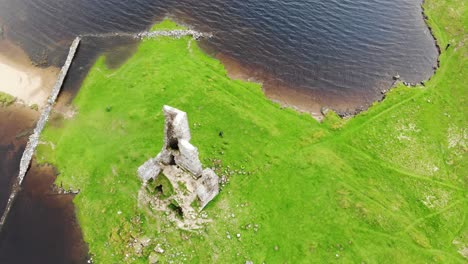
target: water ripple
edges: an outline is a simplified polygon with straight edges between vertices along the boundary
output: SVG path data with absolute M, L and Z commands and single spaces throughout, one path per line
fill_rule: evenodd
M 368 98 L 375 98 L 392 84 L 392 76 L 398 73 L 408 82 L 417 82 L 430 78 L 437 61 L 437 50 L 421 14 L 421 0 L 332 0 L 328 1 L 316 0 L 292 1 L 264 0 L 244 0 L 240 1 L 208 0 L 192 1 L 188 0 L 168 1 L 143 0 L 131 1 L 110 0 L 106 1 L 84 0 L 79 1 L 65 0 L 60 1 L 50 0 L 0 0 L 0 17 L 6 25 L 8 36 L 20 43 L 31 55 L 46 51 L 49 56 L 63 56 L 66 44 L 76 35 L 97 34 L 113 32 L 139 32 L 145 30 L 155 21 L 165 16 L 175 17 L 179 22 L 189 25 L 196 30 L 215 33 L 213 38 L 202 43 L 211 52 L 224 54 L 248 68 L 255 69 L 256 78 L 269 83 L 276 82 L 285 86 L 336 95 L 336 98 L 322 97 L 323 104 L 332 104 L 336 100 L 345 100 L 349 96 Z M 51 63 L 61 58 L 50 58 Z

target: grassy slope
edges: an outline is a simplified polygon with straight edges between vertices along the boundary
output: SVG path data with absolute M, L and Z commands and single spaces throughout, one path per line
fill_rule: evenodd
M 228 79 L 222 64 L 203 54 L 189 38 L 174 40 L 164 38 L 144 41 L 135 56 L 119 69 L 109 71 L 102 57 L 93 68 L 74 102 L 80 113 L 72 120 L 66 120 L 58 127 L 48 127 L 42 139 L 55 143 L 40 146 L 39 159 L 54 163 L 61 173 L 57 181 L 82 190 L 75 200 L 84 234 L 97 263 L 147 262 L 146 257 L 158 242 L 167 250 L 161 260 L 201 262 L 242 263 L 246 260 L 275 263 L 344 262 L 390 263 L 401 262 L 425 263 L 429 262 L 460 263 L 464 261 L 453 241 L 468 245 L 466 186 L 467 161 L 466 156 L 466 79 L 467 47 L 460 44 L 466 33 L 466 6 L 451 12 L 448 5 L 462 7 L 462 1 L 442 1 L 428 0 L 425 5 L 436 35 L 442 48 L 449 40 L 453 47 L 441 55 L 441 67 L 427 86 L 414 89 L 399 87 L 391 91 L 387 99 L 346 123 L 331 116 L 322 125 L 311 118 L 280 107 L 264 98 L 258 85 Z M 164 103 L 188 111 L 194 144 L 199 148 L 204 165 L 211 166 L 214 159 L 222 160 L 223 166 L 247 173 L 235 173 L 220 195 L 205 209 L 215 221 L 199 232 L 190 233 L 177 230 L 166 223 L 163 217 L 156 219 L 147 216 L 137 205 L 136 197 L 140 184 L 136 176 L 136 168 L 161 149 L 163 137 L 163 116 L 161 110 Z M 133 237 L 153 237 L 152 245 L 139 257 L 125 245 Z M 241 233 L 241 240 L 235 239 L 236 233 Z M 219 130 L 224 132 L 223 139 L 218 136 Z M 172 28 L 169 22 L 163 27 Z

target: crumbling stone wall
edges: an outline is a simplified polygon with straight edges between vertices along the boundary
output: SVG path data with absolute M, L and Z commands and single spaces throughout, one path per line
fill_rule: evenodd
M 169 164 L 173 160 L 178 165 L 189 171 L 198 179 L 202 173 L 202 165 L 198 157 L 199 157 L 198 149 L 191 144 L 189 142 L 191 138 L 190 130 L 186 113 L 169 106 L 164 106 L 163 109 L 165 117 L 165 140 L 162 155 L 172 155 L 168 157 L 160 157 L 165 161 L 169 160 Z M 167 161 L 165 165 L 169 165 Z
M 204 208 L 219 192 L 219 178 L 212 169 L 205 169 L 203 172 L 200 180 L 201 184 L 197 186 L 196 192 L 201 204 L 200 203 L 201 208 Z
M 175 30 L 166 30 L 148 31 L 144 31 L 139 33 L 117 32 L 106 33 L 94 34 L 84 34 L 79 37 L 93 37 L 100 38 L 123 37 L 127 37 L 137 39 L 148 39 L 160 37 L 170 37 L 178 39 L 187 36 L 191 36 L 195 39 L 206 38 L 211 38 L 213 34 L 201 32 L 189 29 L 177 29 Z
M 180 207 L 184 218 L 188 219 L 196 217 L 196 211 L 192 206 L 197 200 L 199 205 L 198 210 L 201 211 L 219 192 L 219 178 L 214 171 L 208 168 L 203 170 L 199 157 L 198 149 L 190 143 L 191 136 L 189 126 L 187 115 L 185 112 L 169 106 L 164 106 L 163 109 L 165 117 L 165 129 L 164 144 L 160 153 L 154 158 L 150 159 L 138 168 L 138 175 L 145 185 L 152 180 L 156 180 L 159 175 L 163 174 L 171 183 L 176 193 L 164 201 L 152 203 L 158 210 L 166 210 L 174 200 Z

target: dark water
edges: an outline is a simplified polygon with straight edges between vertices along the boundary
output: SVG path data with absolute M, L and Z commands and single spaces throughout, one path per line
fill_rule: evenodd
M 85 263 L 88 257 L 86 245 L 83 241 L 81 232 L 74 215 L 73 196 L 67 195 L 58 195 L 52 188 L 52 184 L 55 179 L 55 174 L 52 168 L 33 166 L 26 177 L 21 190 L 2 233 L 0 233 L 0 263 L 5 264 L 55 263 L 59 264 L 68 263 Z M 7 108 L 0 107 L 0 213 L 4 210 L 13 182 L 18 173 L 20 160 L 28 138 L 35 125 L 39 113 L 26 107 L 18 106 L 12 106 Z
M 0 263 L 16 264 L 45 263 L 55 263 L 59 264 L 72 263 L 87 263 L 87 248 L 83 240 L 80 228 L 76 221 L 72 195 L 58 195 L 51 187 L 55 179 L 55 174 L 53 169 L 49 167 L 32 166 L 26 177 L 21 191 L 10 214 L 3 231 L 0 235 Z
M 316 110 L 316 106 L 330 106 L 341 111 L 350 111 L 365 106 L 382 97 L 381 91 L 389 88 L 393 83 L 392 76 L 398 74 L 406 81 L 415 83 L 430 78 L 437 63 L 437 49 L 421 13 L 421 0 L 315 0 L 293 1 L 261 0 L 224 1 L 220 0 L 161 0 L 0 0 L 0 37 L 9 39 L 24 49 L 36 64 L 61 66 L 66 56 L 68 47 L 76 35 L 95 33 L 122 32 L 137 32 L 147 29 L 155 22 L 168 16 L 195 29 L 214 33 L 214 37 L 201 43 L 205 50 L 222 60 L 235 75 L 262 81 L 266 92 L 271 98 L 301 107 Z M 33 167 L 26 177 L 24 188 L 13 208 L 5 230 L 0 236 L 0 263 L 84 263 L 87 250 L 73 215 L 72 197 L 55 195 L 50 189 L 55 175 L 51 169 Z M 59 101 L 70 101 L 98 55 L 108 52 L 112 66 L 118 66 L 130 56 L 139 44 L 132 40 L 119 38 L 85 38 L 67 79 Z M 37 116 L 22 114 L 6 116 L 4 110 L 0 110 L 0 212 L 8 196 L 11 179 L 16 176 L 25 138 L 16 136 L 32 127 Z
M 24 107 L 12 106 L 13 107 L 4 108 L 0 107 L 0 212 L 3 212 L 4 209 L 9 196 L 9 191 L 15 177 L 18 173 L 19 167 L 19 163 L 27 141 L 27 137 L 31 132 L 35 125 L 35 121 L 38 116 L 37 112 L 32 111 L 29 109 Z
M 170 16 L 199 30 L 213 32 L 215 36 L 202 44 L 206 49 L 231 59 L 250 69 L 249 73 L 266 84 L 270 90 L 278 86 L 287 87 L 283 90 L 294 90 L 313 94 L 310 105 L 314 99 L 322 105 L 339 108 L 345 105 L 351 109 L 367 104 L 381 97 L 381 91 L 389 88 L 392 84 L 392 76 L 398 74 L 406 81 L 416 83 L 429 78 L 433 73 L 438 53 L 433 39 L 423 20 L 420 0 L 315 0 L 293 1 L 259 0 L 226 1 L 222 0 L 180 0 L 176 1 L 138 0 L 129 1 L 115 0 L 100 1 L 92 0 L 0 0 L 0 18 L 3 22 L 5 35 L 26 49 L 33 59 L 59 65 L 66 54 L 66 46 L 75 35 L 88 33 L 121 32 L 133 32 L 143 30 L 164 16 Z M 81 55 L 80 62 L 76 67 L 84 70 L 71 76 L 78 81 L 86 74 L 86 68 L 92 63 L 96 53 L 120 45 L 119 40 L 104 40 L 97 43 L 90 39 Z M 72 90 L 79 86 L 70 84 L 67 88 Z

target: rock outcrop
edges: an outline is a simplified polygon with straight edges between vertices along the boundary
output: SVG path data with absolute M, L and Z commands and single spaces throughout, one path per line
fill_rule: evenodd
M 199 157 L 198 149 L 190 143 L 191 137 L 187 115 L 186 113 L 170 106 L 164 106 L 163 109 L 165 117 L 165 134 L 164 145 L 161 151 L 156 157 L 149 160 L 139 167 L 138 174 L 144 185 L 146 192 L 145 201 L 150 203 L 153 209 L 167 211 L 169 207 L 183 219 L 196 219 L 198 211 L 202 210 L 219 192 L 219 178 L 214 171 L 208 168 L 203 170 Z M 167 178 L 171 188 L 164 186 L 157 181 L 161 177 Z M 151 192 L 157 197 L 151 198 Z M 167 189 L 171 189 L 170 194 Z

